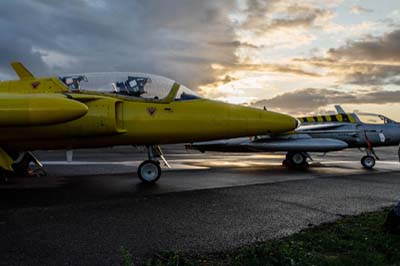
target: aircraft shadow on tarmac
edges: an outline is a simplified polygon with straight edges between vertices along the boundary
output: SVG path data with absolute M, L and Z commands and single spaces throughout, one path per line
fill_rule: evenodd
M 5 209 L 36 206 L 49 206 L 63 204 L 73 204 L 94 201 L 112 200 L 117 199 L 153 196 L 158 194 L 206 189 L 214 189 L 219 188 L 283 182 L 301 179 L 305 179 L 338 176 L 366 173 L 379 172 L 378 170 L 372 171 L 367 171 L 363 169 L 355 169 L 348 165 L 325 165 L 321 163 L 314 163 L 304 169 L 291 169 L 279 165 L 263 164 L 250 165 L 245 167 L 222 166 L 198 169 L 165 171 L 162 182 L 150 185 L 139 182 L 134 176 L 134 172 L 113 174 L 95 174 L 56 176 L 51 173 L 46 177 L 19 178 L 11 179 L 9 183 L 0 185 L 0 209 Z

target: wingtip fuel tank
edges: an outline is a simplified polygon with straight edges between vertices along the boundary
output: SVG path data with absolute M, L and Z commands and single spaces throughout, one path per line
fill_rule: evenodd
M 6 94 L 2 94 L 2 101 L 0 101 L 0 126 L 5 126 L 9 127 L 16 126 L 34 126 L 49 125 L 63 123 L 80 118 L 88 112 L 88 108 L 84 103 L 69 99 L 65 95 L 47 94 L 14 94 L 8 93 Z

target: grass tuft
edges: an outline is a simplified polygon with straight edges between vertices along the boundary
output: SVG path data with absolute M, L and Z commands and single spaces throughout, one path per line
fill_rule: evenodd
M 133 258 L 128 249 L 127 249 L 123 246 L 121 246 L 119 250 L 120 255 L 121 259 L 121 265 L 124 266 L 134 266 Z
M 201 257 L 191 257 L 187 255 L 181 255 L 174 253 L 166 253 L 161 257 L 154 258 L 147 261 L 146 266 L 174 266 L 178 265 L 197 266 L 220 265 L 247 266 L 278 266 L 282 265 L 305 266 L 309 265 L 346 266 L 369 265 L 373 266 L 392 265 L 400 265 L 400 233 L 389 233 L 384 230 L 383 226 L 388 210 L 384 210 L 371 213 L 362 214 L 358 216 L 346 217 L 331 224 L 325 224 L 312 228 L 307 229 L 283 239 L 273 240 L 241 248 L 228 253 L 214 254 Z

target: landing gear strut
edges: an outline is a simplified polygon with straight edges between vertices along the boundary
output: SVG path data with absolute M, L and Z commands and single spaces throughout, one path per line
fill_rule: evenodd
M 148 154 L 148 160 L 145 161 L 141 163 L 138 169 L 138 175 L 140 180 L 144 183 L 148 184 L 152 184 L 158 181 L 158 180 L 161 176 L 161 169 L 159 159 L 161 159 L 168 168 L 172 168 L 170 166 L 164 157 L 163 153 L 160 147 L 158 146 L 146 146 Z
M 307 159 L 308 158 L 309 158 L 308 154 L 303 152 L 288 152 L 285 159 L 282 164 L 285 166 L 295 167 L 296 168 L 302 168 L 308 166 Z

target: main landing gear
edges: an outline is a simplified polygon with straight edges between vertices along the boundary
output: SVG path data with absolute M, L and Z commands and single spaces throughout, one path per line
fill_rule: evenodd
M 46 171 L 45 171 L 42 163 L 36 158 L 32 152 L 23 152 L 19 154 L 17 158 L 14 162 L 12 166 L 16 175 L 19 176 L 38 177 L 47 175 Z
M 158 181 L 161 176 L 161 170 L 160 163 L 159 159 L 161 159 L 168 168 L 171 168 L 169 164 L 164 157 L 163 153 L 160 147 L 158 146 L 146 146 L 148 154 L 148 160 L 145 161 L 140 164 L 138 170 L 138 175 L 140 180 L 144 183 L 148 184 L 152 184 Z
M 306 152 L 287 152 L 285 160 L 281 163 L 285 166 L 297 168 L 304 168 L 308 166 L 307 158 L 311 158 L 310 157 Z
M 366 151 L 367 155 L 362 157 L 361 159 L 361 163 L 364 168 L 367 169 L 373 169 L 376 163 L 376 160 L 380 160 L 379 159 L 372 147 L 371 149 L 366 149 Z
M 43 167 L 42 163 L 36 158 L 32 152 L 22 152 L 9 157 L 13 160 L 12 166 L 11 164 L 11 169 L 6 170 L 0 166 L 0 183 L 8 183 L 11 178 L 26 177 L 37 177 L 46 176 L 47 174 Z

